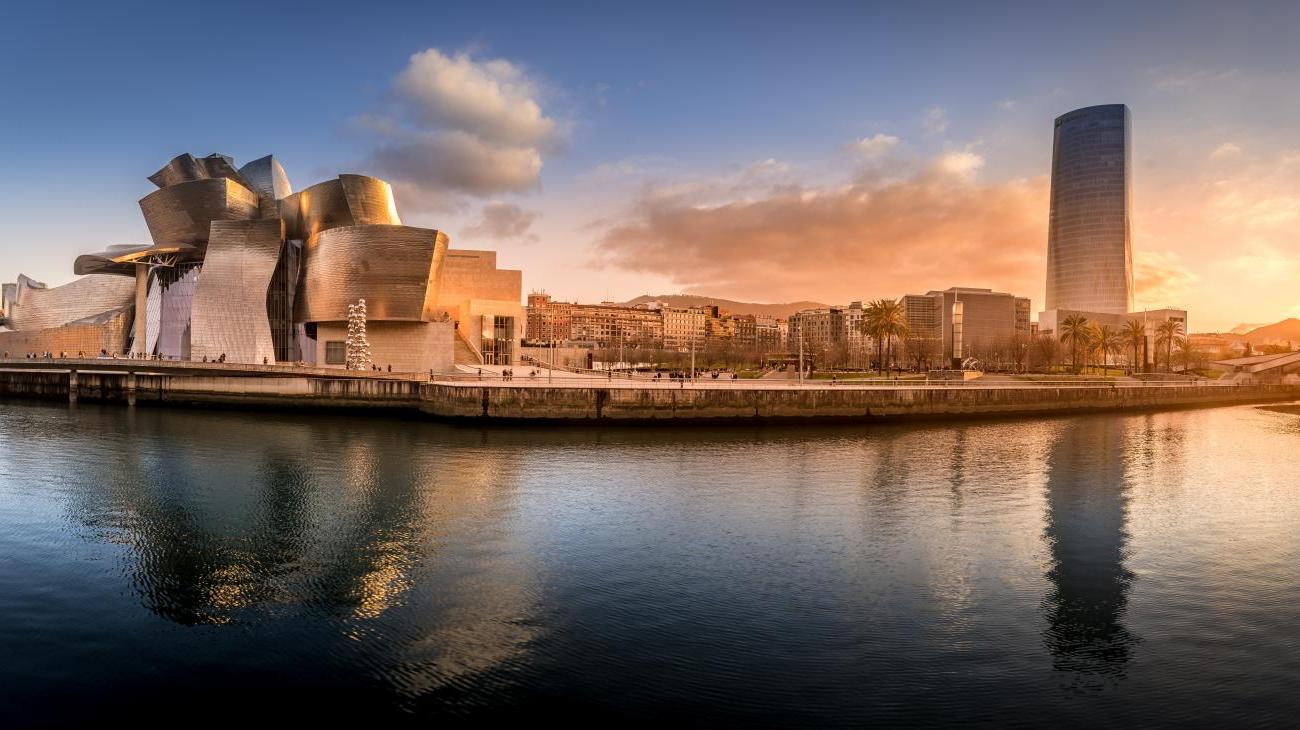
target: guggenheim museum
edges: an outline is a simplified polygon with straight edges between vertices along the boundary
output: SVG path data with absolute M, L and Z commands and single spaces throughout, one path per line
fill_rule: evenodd
M 521 271 L 497 269 L 495 252 L 449 248 L 449 237 L 441 231 L 403 225 L 389 183 L 369 176 L 346 174 L 294 192 L 283 166 L 271 155 L 237 167 L 231 157 L 215 154 L 200 158 L 183 153 L 147 178 L 159 188 L 138 201 L 152 241 L 148 244 L 115 246 L 75 258 L 72 283 L 50 288 L 26 276 L 2 287 L 0 349 L 12 357 L 30 353 L 109 355 L 253 364 L 298 363 L 321 367 L 344 367 L 349 305 L 366 300 L 368 340 L 373 363 L 397 371 L 449 371 L 459 364 L 515 364 L 524 323 Z

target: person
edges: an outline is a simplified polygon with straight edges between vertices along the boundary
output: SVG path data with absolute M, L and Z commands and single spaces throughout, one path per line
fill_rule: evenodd
M 264 355 L 263 360 L 263 365 L 267 365 L 269 364 L 268 357 Z
M 392 372 L 392 368 L 391 364 L 388 364 L 387 367 L 387 372 L 391 373 Z

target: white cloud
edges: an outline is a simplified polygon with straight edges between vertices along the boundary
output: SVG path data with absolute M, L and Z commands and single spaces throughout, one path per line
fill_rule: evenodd
M 535 145 L 547 142 L 555 132 L 555 122 L 544 115 L 536 99 L 536 86 L 519 67 L 504 59 L 474 60 L 464 52 L 448 57 L 434 48 L 412 55 L 409 65 L 397 78 L 393 88 L 404 104 L 410 108 L 417 122 L 428 128 L 447 128 L 470 132 L 485 140 L 512 145 Z
M 385 110 L 360 117 L 361 127 L 377 138 L 368 161 L 378 174 L 392 182 L 403 205 L 421 209 L 447 209 L 461 206 L 464 196 L 481 197 L 504 193 L 538 189 L 544 153 L 555 148 L 558 136 L 556 121 L 545 114 L 539 102 L 539 84 L 518 65 L 504 59 L 476 59 L 464 51 L 449 56 L 434 48 L 413 54 L 406 68 L 396 77 Z
M 983 166 L 985 161 L 983 157 L 975 153 L 967 151 L 952 151 L 942 155 L 934 162 L 934 168 L 939 171 L 951 175 L 961 177 L 968 177 Z
M 864 137 L 850 144 L 850 148 L 863 157 L 868 158 L 876 158 L 895 148 L 900 143 L 900 139 L 896 136 L 878 133 L 869 137 Z
M 937 106 L 928 110 L 923 117 L 922 122 L 923 128 L 930 133 L 937 134 L 945 132 L 948 127 L 948 121 L 946 109 Z

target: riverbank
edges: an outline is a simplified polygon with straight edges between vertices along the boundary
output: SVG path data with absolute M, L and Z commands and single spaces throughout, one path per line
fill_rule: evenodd
M 159 367 L 141 362 L 143 372 L 115 371 L 0 369 L 0 397 L 148 405 L 214 405 L 239 408 L 361 409 L 415 413 L 442 420 L 471 420 L 537 422 L 788 422 L 886 420 L 918 418 L 1036 415 L 1108 411 L 1151 410 L 1251 403 L 1279 403 L 1300 399 L 1300 384 L 1135 384 L 1095 383 L 1051 384 L 1032 383 L 962 384 L 789 385 L 784 387 L 744 382 L 679 384 L 591 379 L 549 383 L 538 381 L 419 380 L 388 377 L 277 373 L 271 376 L 253 372 L 237 375 L 152 372 Z

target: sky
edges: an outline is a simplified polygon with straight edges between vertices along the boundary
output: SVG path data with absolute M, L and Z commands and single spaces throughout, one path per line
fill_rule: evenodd
M 53 285 L 70 280 L 76 254 L 149 239 L 136 201 L 154 188 L 145 178 L 178 153 L 227 153 L 241 163 L 273 152 L 297 189 L 348 171 L 392 181 L 404 223 L 445 230 L 455 247 L 496 249 L 502 267 L 523 269 L 525 287 L 572 301 L 626 300 L 642 294 L 694 293 L 759 302 L 811 300 L 840 304 L 957 286 L 987 287 L 1043 301 L 1052 119 L 1082 105 L 1126 103 L 1132 111 L 1134 253 L 1138 305 L 1186 307 L 1195 332 L 1300 315 L 1300 43 L 1300 3 L 835 3 L 505 3 L 495 2 L 133 3 L 28 3 L 6 9 L 0 37 L 0 280 L 24 273 Z

